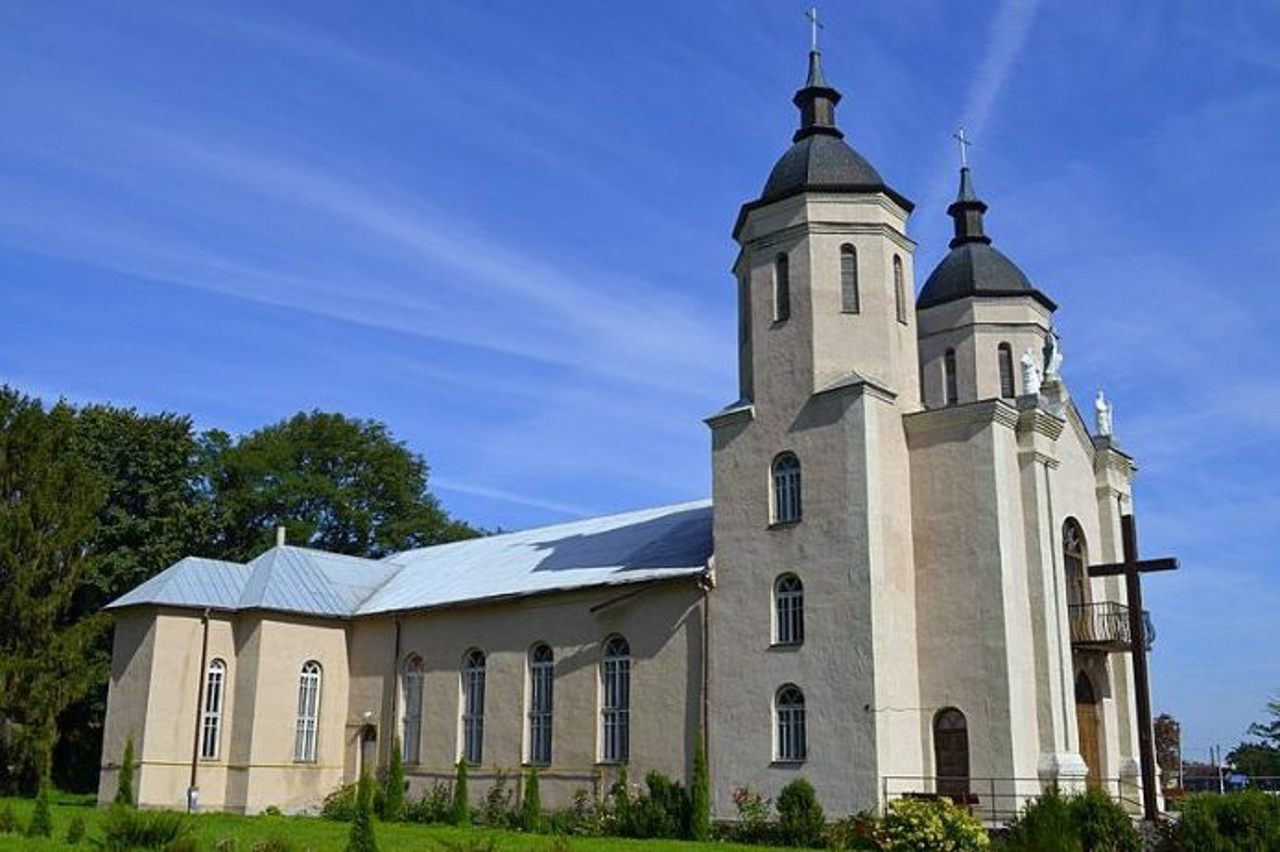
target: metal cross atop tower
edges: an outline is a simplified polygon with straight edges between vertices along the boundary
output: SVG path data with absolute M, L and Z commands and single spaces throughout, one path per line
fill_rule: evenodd
M 967 137 L 963 126 L 960 126 L 955 134 L 953 134 L 953 138 L 957 140 L 959 151 L 961 166 L 963 168 L 967 168 L 967 149 L 973 144 Z
M 826 27 L 818 21 L 818 12 L 816 6 L 811 6 L 805 13 L 805 17 L 810 21 L 811 27 L 811 51 L 818 51 L 818 30 Z

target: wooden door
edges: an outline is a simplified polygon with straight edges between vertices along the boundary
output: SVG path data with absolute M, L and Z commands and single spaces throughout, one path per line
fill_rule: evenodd
M 966 802 L 969 792 L 969 750 L 967 734 L 967 722 L 963 713 L 955 708 L 948 708 L 937 713 L 934 724 L 935 773 L 937 777 L 937 794 L 951 797 L 959 802 Z
M 1102 764 L 1099 727 L 1096 696 L 1091 681 L 1085 673 L 1081 672 L 1077 678 L 1075 691 L 1076 709 L 1081 755 L 1087 766 L 1087 782 L 1089 786 L 1102 786 Z

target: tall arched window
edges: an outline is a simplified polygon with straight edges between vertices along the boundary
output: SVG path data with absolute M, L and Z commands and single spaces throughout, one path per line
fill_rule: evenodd
M 802 514 L 801 485 L 801 467 L 797 457 L 793 453 L 785 452 L 776 457 L 772 465 L 774 523 L 787 523 L 799 521 Z
M 548 766 L 552 760 L 552 729 L 553 713 L 554 657 L 552 649 L 547 644 L 538 644 L 531 651 L 529 657 L 529 670 L 530 684 L 528 721 L 529 763 Z
M 791 298 L 789 268 L 789 257 L 785 254 L 778 254 L 775 260 L 774 269 L 774 321 L 783 322 L 789 319 L 791 308 Z
M 202 718 L 201 743 L 200 755 L 202 759 L 217 760 L 219 753 L 220 733 L 224 701 L 226 674 L 226 663 L 220 659 L 213 659 L 207 667 Z
M 1067 596 L 1069 605 L 1080 605 L 1089 603 L 1091 597 L 1086 572 L 1086 544 L 1083 532 L 1078 522 L 1073 518 L 1067 518 L 1063 526 L 1063 556 L 1067 585 Z
M 858 282 L 857 258 L 856 251 L 852 245 L 843 244 L 840 251 L 841 309 L 846 313 L 858 313 L 860 309 Z
M 807 755 L 807 742 L 804 695 L 798 687 L 788 684 L 779 689 L 775 698 L 776 733 L 775 760 L 791 762 L 805 760 Z
M 613 636 L 605 643 L 601 664 L 602 696 L 602 758 L 605 762 L 624 763 L 629 757 L 630 655 L 629 644 L 622 636 Z
M 900 256 L 895 254 L 893 258 L 893 280 L 897 320 L 904 324 L 908 322 L 907 307 L 907 300 L 903 264 Z
M 422 658 L 412 654 L 405 662 L 403 677 L 402 757 L 406 764 L 419 764 L 421 756 L 422 725 L 424 692 L 424 670 Z
M 294 758 L 296 762 L 315 762 L 317 758 L 318 718 L 320 706 L 322 682 L 322 671 L 319 663 L 313 660 L 305 663 L 300 671 Z
M 775 642 L 781 645 L 796 645 L 804 642 L 804 621 L 803 584 L 795 574 L 788 573 L 781 576 L 775 581 Z
M 1003 342 L 998 345 L 998 363 L 1000 383 L 1001 398 L 1012 399 L 1016 397 L 1015 377 L 1012 350 L 1010 344 Z
M 463 759 L 468 764 L 477 765 L 482 762 L 483 752 L 486 659 L 484 653 L 476 648 L 465 655 L 462 672 L 463 700 Z
M 934 720 L 935 773 L 937 777 L 937 794 L 958 799 L 969 794 L 969 750 L 966 719 L 963 713 L 955 708 L 945 708 L 937 713 Z
M 954 405 L 958 403 L 958 388 L 956 354 L 954 349 L 947 349 L 944 355 L 943 366 L 945 401 L 945 405 Z

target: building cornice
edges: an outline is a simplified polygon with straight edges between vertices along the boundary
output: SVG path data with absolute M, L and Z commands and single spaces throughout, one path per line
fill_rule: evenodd
M 1019 423 L 1018 410 L 1004 399 L 990 399 L 971 403 L 926 410 L 904 415 L 904 423 L 909 437 L 956 429 L 964 426 L 992 424 L 1015 430 Z
M 888 388 L 874 381 L 852 372 L 813 392 L 811 398 L 851 391 L 864 392 L 873 397 L 891 403 L 897 400 L 897 394 Z
M 1020 434 L 1030 434 L 1042 436 L 1056 442 L 1061 435 L 1066 424 L 1064 419 L 1051 413 L 1041 406 L 1041 399 L 1034 395 L 1025 395 L 1017 399 L 1017 407 L 1020 413 L 1018 417 L 1017 429 Z
M 753 402 L 747 401 L 739 401 L 705 418 L 703 422 L 713 429 L 738 422 L 749 422 L 754 419 L 755 411 Z

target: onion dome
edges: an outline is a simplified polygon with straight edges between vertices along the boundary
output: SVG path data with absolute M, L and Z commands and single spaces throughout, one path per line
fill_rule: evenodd
M 917 309 L 924 309 L 973 296 L 1004 297 L 1030 296 L 1052 311 L 1057 305 L 1034 286 L 1022 271 L 1006 256 L 991 246 L 991 238 L 985 234 L 983 217 L 988 208 L 974 193 L 969 167 L 961 167 L 959 195 L 947 210 L 955 224 L 955 235 L 949 244 L 951 250 L 931 273 L 917 299 Z

